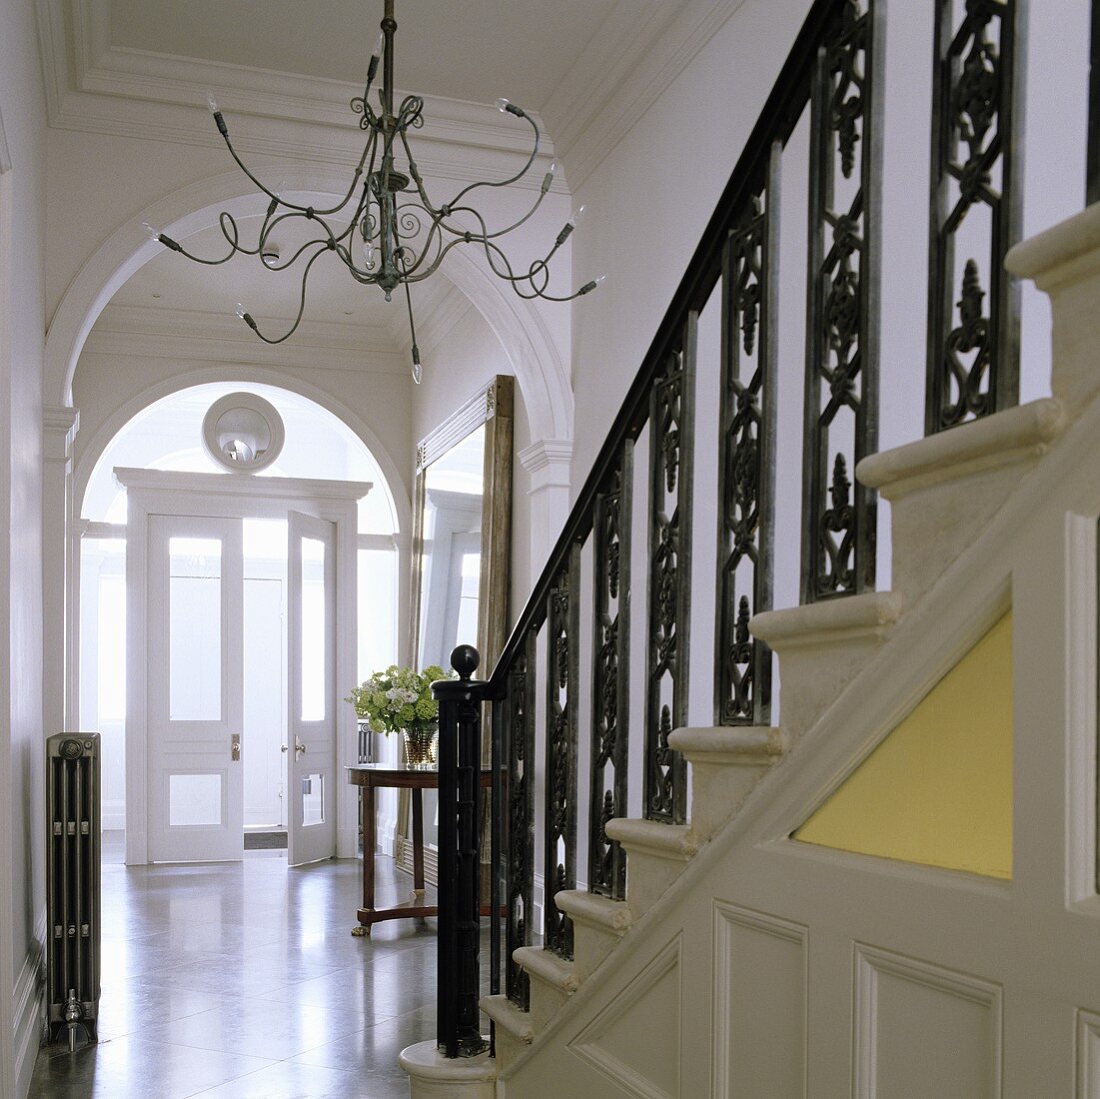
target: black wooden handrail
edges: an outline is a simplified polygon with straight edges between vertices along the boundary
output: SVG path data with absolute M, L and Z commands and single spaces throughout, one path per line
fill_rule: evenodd
M 638 437 L 648 418 L 650 391 L 666 357 L 678 347 L 687 315 L 704 307 L 720 276 L 722 249 L 745 200 L 757 190 L 766 173 L 774 143 L 786 144 L 806 106 L 813 67 L 826 32 L 849 0 L 815 0 L 771 91 L 646 354 L 547 561 L 487 683 L 486 698 L 504 698 L 508 668 L 524 650 L 526 635 L 544 622 L 547 600 L 559 573 L 566 564 L 572 544 L 585 541 L 592 529 L 595 498 L 614 468 L 624 442 Z

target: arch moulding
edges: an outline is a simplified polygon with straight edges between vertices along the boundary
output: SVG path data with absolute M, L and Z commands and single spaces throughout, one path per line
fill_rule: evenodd
M 73 473 L 73 497 L 74 515 L 80 515 L 88 482 L 97 462 L 115 435 L 138 413 L 160 399 L 194 386 L 217 382 L 252 382 L 283 389 L 309 399 L 341 420 L 360 440 L 378 463 L 394 504 L 399 535 L 406 537 L 412 534 L 411 500 L 392 456 L 371 428 L 345 404 L 325 390 L 293 375 L 257 366 L 223 364 L 194 369 L 157 382 L 133 396 L 110 414 L 79 453 Z
M 145 220 L 179 240 L 216 224 L 223 209 L 240 218 L 256 213 L 256 189 L 236 170 L 191 184 L 162 198 L 124 222 L 91 255 L 67 289 L 50 323 L 45 346 L 45 404 L 61 407 L 71 404 L 71 387 L 76 365 L 91 327 L 116 291 L 138 270 L 162 250 L 140 227 Z M 472 259 L 457 249 L 448 256 L 445 275 L 470 299 L 500 340 L 509 357 L 524 398 L 534 438 L 570 440 L 573 432 L 573 399 L 567 365 L 544 319 L 530 303 L 516 296 Z M 281 167 L 257 171 L 261 178 L 277 173 L 298 199 L 322 206 L 344 192 L 347 183 L 328 170 Z

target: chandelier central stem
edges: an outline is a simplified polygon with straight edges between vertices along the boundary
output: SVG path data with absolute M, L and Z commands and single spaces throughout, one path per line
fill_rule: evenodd
M 383 114 L 389 118 L 393 118 L 394 72 L 394 41 L 397 24 L 394 14 L 394 0 L 385 0 L 384 16 L 381 25 L 385 40 L 383 64 Z

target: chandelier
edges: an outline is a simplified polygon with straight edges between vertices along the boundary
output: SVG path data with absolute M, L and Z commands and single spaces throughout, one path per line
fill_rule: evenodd
M 207 97 L 214 121 L 234 161 L 269 200 L 254 248 L 242 242 L 236 219 L 227 210 L 219 214 L 219 227 L 230 248 L 221 258 L 204 258 L 190 252 L 178 242 L 146 223 L 146 231 L 163 246 L 198 263 L 217 266 L 239 255 L 257 256 L 266 268 L 277 273 L 301 264 L 301 289 L 297 314 L 289 330 L 279 336 L 266 335 L 243 305 L 237 304 L 237 314 L 264 343 L 277 344 L 287 340 L 300 325 L 305 308 L 307 284 L 313 264 L 325 253 L 335 254 L 358 283 L 380 287 L 387 301 L 403 286 L 410 327 L 413 380 L 419 385 L 423 372 L 417 345 L 410 287 L 435 273 L 450 250 L 465 243 L 482 249 L 492 273 L 511 285 L 520 298 L 563 302 L 593 291 L 605 276 L 589 281 L 574 293 L 560 296 L 549 293 L 550 261 L 572 233 L 585 207 L 576 210 L 557 235 L 546 254 L 523 270 L 515 269 L 497 241 L 530 220 L 553 184 L 556 160 L 542 178 L 535 201 L 526 214 L 504 228 L 491 228 L 471 200 L 479 188 L 504 188 L 528 175 L 539 152 L 540 131 L 536 120 L 506 98 L 496 101 L 499 110 L 531 125 L 532 148 L 521 169 L 505 180 L 472 182 L 439 206 L 431 200 L 409 145 L 409 131 L 423 126 L 423 97 L 410 94 L 394 107 L 394 0 L 386 0 L 381 30 L 368 66 L 364 91 L 349 103 L 368 136 L 346 194 L 336 205 L 323 209 L 295 204 L 280 190 L 270 190 L 244 163 L 230 140 L 228 126 L 212 94 Z M 308 239 L 284 259 L 271 234 L 293 222 L 306 223 Z M 370 95 L 380 64 L 384 72 L 376 110 L 371 104 Z

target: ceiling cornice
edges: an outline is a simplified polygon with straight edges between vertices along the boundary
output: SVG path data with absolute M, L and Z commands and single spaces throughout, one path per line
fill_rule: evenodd
M 593 37 L 542 110 L 553 127 L 559 156 L 566 163 L 572 188 L 576 190 L 685 69 L 699 52 L 746 0 L 691 0 L 682 6 L 650 1 L 640 13 L 637 0 L 620 0 L 598 35 Z
M 317 163 L 343 164 L 359 155 L 363 138 L 348 104 L 363 89 L 351 83 L 114 47 L 110 43 L 109 0 L 35 0 L 43 62 L 49 123 L 57 128 L 207 147 L 224 146 L 205 106 L 206 90 L 213 89 L 221 101 L 238 149 L 245 153 L 288 157 Z M 509 126 L 492 105 L 425 95 L 425 126 L 417 132 L 414 149 L 423 174 L 468 183 L 499 173 L 512 174 L 530 152 L 527 127 Z M 540 118 L 534 115 L 543 131 L 539 163 L 554 157 L 554 147 Z M 536 191 L 541 185 L 543 172 L 535 171 L 516 185 Z M 553 190 L 567 190 L 559 177 Z
M 85 343 L 85 353 L 118 356 L 149 356 L 196 361 L 247 363 L 268 366 L 300 367 L 307 363 L 311 369 L 348 370 L 361 373 L 408 374 L 407 356 L 395 345 L 388 326 L 370 326 L 303 321 L 291 342 L 272 346 L 266 345 L 244 330 L 237 318 L 218 313 L 193 310 L 178 310 L 111 303 L 104 310 Z

